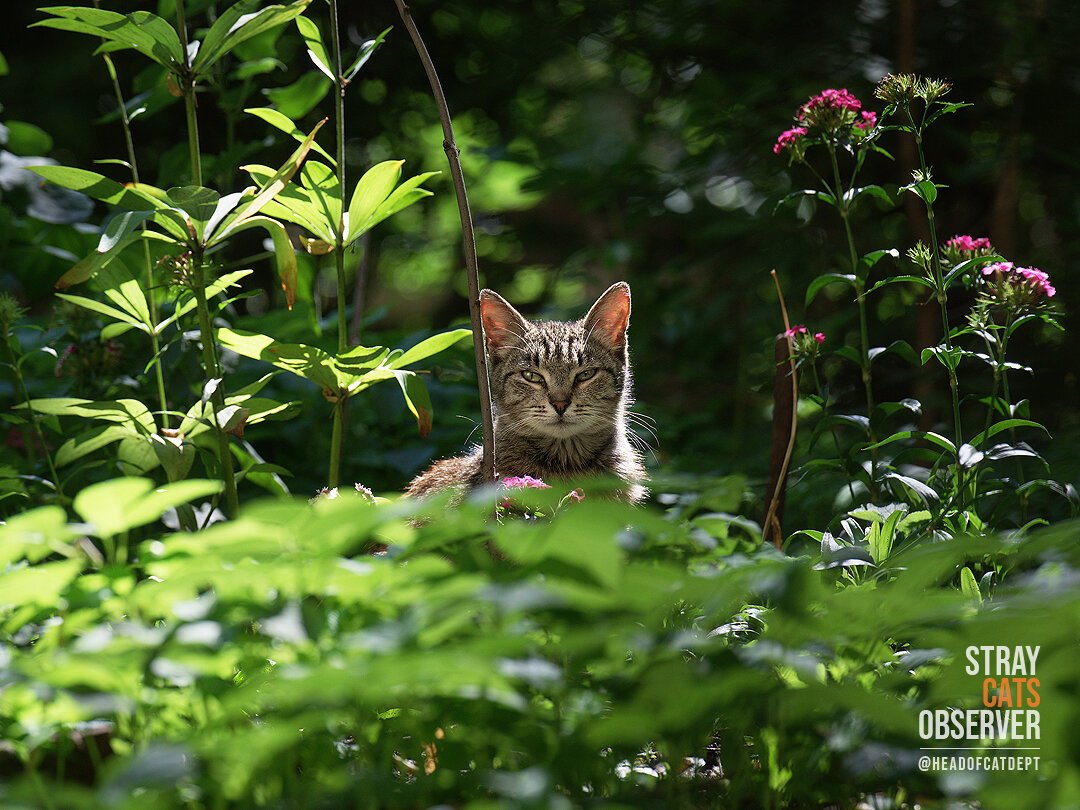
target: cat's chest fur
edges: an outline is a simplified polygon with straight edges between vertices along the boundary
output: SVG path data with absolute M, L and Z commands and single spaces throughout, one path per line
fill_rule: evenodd
M 481 299 L 495 419 L 495 458 L 498 477 L 529 476 L 545 480 L 611 476 L 626 482 L 617 495 L 635 503 L 645 497 L 645 474 L 640 456 L 632 446 L 626 420 L 631 382 L 626 337 L 630 308 L 629 287 L 622 283 L 611 286 L 581 322 L 529 322 L 498 295 L 485 290 Z M 482 484 L 480 447 L 465 455 L 436 462 L 410 484 L 406 494 L 417 497 L 448 488 L 470 488 Z

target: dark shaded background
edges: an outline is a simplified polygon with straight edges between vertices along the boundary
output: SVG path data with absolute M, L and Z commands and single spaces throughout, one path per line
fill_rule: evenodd
M 1070 0 L 1035 2 L 694 2 L 511 2 L 415 0 L 411 5 L 441 74 L 458 128 L 479 236 L 482 280 L 534 316 L 578 316 L 612 280 L 627 279 L 634 290 L 632 341 L 640 409 L 658 422 L 652 460 L 668 471 L 764 476 L 771 386 L 771 341 L 781 322 L 767 271 L 778 268 L 796 320 L 828 333 L 827 349 L 857 342 L 855 309 L 849 300 L 823 296 L 805 311 L 802 292 L 818 273 L 842 269 L 846 249 L 833 212 L 790 207 L 774 212 L 777 199 L 811 180 L 770 150 L 798 104 L 824 87 L 847 87 L 874 110 L 871 88 L 886 71 L 911 70 L 953 81 L 953 99 L 976 103 L 932 128 L 926 149 L 938 180 L 949 185 L 937 202 L 941 232 L 989 235 L 1004 255 L 1050 272 L 1066 314 L 1080 302 L 1073 265 L 1080 207 L 1074 134 L 1080 109 L 1080 13 Z M 53 158 L 89 169 L 95 159 L 123 156 L 120 126 L 100 119 L 115 108 L 107 77 L 88 37 L 25 27 L 40 16 L 29 2 L 7 2 L 0 44 L 12 72 L 0 81 L 3 120 L 31 121 L 54 136 Z M 444 173 L 432 198 L 381 227 L 371 240 L 364 300 L 364 341 L 397 345 L 464 319 L 467 307 L 452 190 Z M 350 91 L 347 126 L 351 177 L 376 160 L 404 156 L 411 171 L 445 168 L 436 114 L 419 63 L 390 1 L 344 4 L 343 23 L 353 43 L 397 25 Z M 375 389 L 353 404 L 345 475 L 381 488 L 398 488 L 431 457 L 456 452 L 479 420 L 466 351 L 446 360 L 432 383 L 437 425 L 429 441 L 418 438 L 394 391 Z M 312 69 L 290 25 L 242 55 L 247 60 L 275 53 L 282 66 L 247 81 L 223 80 L 225 96 L 207 86 L 200 102 L 205 153 L 225 156 L 211 164 L 207 182 L 229 191 L 241 184 L 232 165 L 279 160 L 290 147 L 238 108 L 268 104 L 263 88 L 285 87 Z M 1035 368 L 1035 376 L 1014 375 L 1014 394 L 1031 399 L 1033 417 L 1046 423 L 1057 440 L 1040 444 L 1062 479 L 1077 481 L 1078 367 L 1071 337 L 1036 327 L 1016 338 L 1014 359 Z M 307 385 L 283 381 L 281 390 L 310 404 L 299 418 L 252 435 L 265 456 L 295 470 L 294 492 L 318 487 L 329 437 L 328 411 Z M 187 171 L 182 109 L 175 103 L 135 120 L 135 141 L 146 180 L 179 185 Z M 4 281 L 47 316 L 51 285 L 67 263 L 5 234 L 0 250 Z M 874 298 L 873 345 L 905 338 L 918 348 L 936 341 L 936 314 L 897 286 Z M 865 205 L 857 233 L 858 249 L 908 248 L 924 231 L 917 209 Z M 876 367 L 879 400 L 915 395 L 924 401 L 929 425 L 941 411 L 944 377 L 888 358 Z M 333 313 L 332 290 L 309 269 L 317 294 L 294 313 L 261 315 L 261 332 L 310 341 L 311 324 Z M 115 55 L 126 93 L 152 89 L 162 99 L 161 73 L 130 52 Z M 895 162 L 872 158 L 864 177 L 893 189 L 907 178 L 912 157 L 888 135 Z M 332 109 L 328 97 L 306 112 L 309 87 L 272 99 L 309 125 Z M 825 370 L 855 412 L 860 396 L 852 371 L 828 360 Z M 791 508 L 815 511 L 836 489 L 797 487 Z M 974 366 L 966 370 L 967 391 L 986 394 L 990 373 Z M 136 378 L 145 360 L 133 346 L 130 371 Z M 268 291 L 275 285 L 264 261 L 257 277 Z M 198 24 L 208 3 L 192 3 L 191 19 Z M 955 299 L 952 319 L 961 320 L 968 302 Z M 308 14 L 319 20 L 326 6 L 313 2 Z M 132 11 L 134 3 L 105 3 L 108 8 Z M 236 372 L 254 377 L 256 363 Z M 171 3 L 155 9 L 171 19 Z

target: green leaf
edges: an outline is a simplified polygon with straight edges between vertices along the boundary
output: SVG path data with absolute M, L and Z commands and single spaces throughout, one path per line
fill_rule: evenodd
M 282 288 L 285 294 L 288 309 L 292 310 L 296 297 L 297 275 L 297 266 L 296 255 L 288 235 L 284 227 L 277 221 L 264 216 L 255 216 L 246 220 L 239 225 L 232 228 L 231 233 L 235 233 L 252 228 L 263 228 L 273 240 L 275 261 Z
M 317 106 L 332 88 L 333 83 L 320 73 L 310 71 L 303 74 L 296 82 L 284 87 L 266 90 L 265 94 L 281 113 L 294 120 L 301 118 Z
M 970 269 L 980 268 L 986 264 L 1004 261 L 1003 257 L 996 255 L 989 255 L 984 257 L 977 257 L 963 261 L 955 265 L 944 278 L 943 283 L 943 287 L 947 290 L 962 275 Z
M 900 275 L 884 279 L 874 284 L 868 291 L 868 293 L 889 285 L 899 283 L 913 283 L 928 288 L 933 289 L 933 283 L 927 279 L 922 277 L 911 275 Z
M 336 394 L 339 388 L 339 381 L 334 365 L 334 358 L 320 348 L 299 344 L 281 343 L 267 336 L 255 333 L 234 331 L 225 327 L 217 331 L 218 339 L 223 346 L 243 356 L 268 362 L 276 367 L 310 380 L 323 389 Z
M 975 604 L 981 604 L 983 600 L 979 587 L 973 572 L 970 568 L 965 566 L 960 571 L 960 590 L 969 600 Z
M 305 16 L 297 16 L 294 22 L 305 42 L 309 58 L 321 72 L 334 82 L 335 77 L 331 67 L 332 61 L 328 55 L 320 34 L 318 27 L 315 22 Z
M 7 130 L 7 142 L 4 146 L 6 150 L 16 155 L 27 156 L 47 155 L 53 149 L 53 139 L 49 134 L 39 127 L 33 124 L 21 121 L 8 120 L 3 123 Z
M 185 212 L 191 217 L 198 233 L 201 237 L 209 221 L 215 216 L 221 197 L 217 192 L 205 187 L 191 185 L 182 187 L 175 187 L 168 189 L 166 193 L 172 206 Z
M 143 331 L 147 331 L 144 325 L 136 318 L 120 310 L 98 301 L 80 296 L 58 293 L 57 297 L 88 310 L 101 314 Z
M 964 351 L 960 348 L 956 346 L 950 348 L 941 345 L 933 347 L 929 347 L 922 350 L 921 355 L 921 364 L 924 366 L 931 357 L 935 358 L 945 367 L 951 371 L 955 371 L 964 356 Z
M 328 220 L 316 205 L 313 194 L 306 188 L 290 183 L 273 199 L 266 204 L 262 210 L 262 214 L 299 225 L 332 247 L 337 241 L 334 235 L 336 223 Z M 261 184 L 267 182 L 274 172 L 267 167 L 256 165 L 248 165 L 241 168 L 251 175 L 252 179 Z
M 828 273 L 819 276 L 814 279 L 808 287 L 806 295 L 805 304 L 807 307 L 814 300 L 819 292 L 826 287 L 835 284 L 842 283 L 854 288 L 856 281 L 856 277 L 852 274 Z
M 82 570 L 84 564 L 77 559 L 43 563 L 29 567 L 18 568 L 0 575 L 0 613 L 26 605 L 55 606 L 62 592 L 72 583 Z
M 187 63 L 176 31 L 163 19 L 147 11 L 136 11 L 126 15 L 100 9 L 62 6 L 38 9 L 59 19 L 48 19 L 34 23 L 31 27 L 47 27 L 93 35 L 106 40 L 109 45 L 108 50 L 135 49 L 171 71 Z
M 341 226 L 342 196 L 338 178 L 334 170 L 322 163 L 309 159 L 305 163 L 300 172 L 302 186 L 312 201 L 313 206 L 319 213 L 321 220 L 330 224 L 332 232 L 336 234 Z M 338 239 L 331 240 L 336 244 Z
M 912 477 L 890 472 L 883 476 L 885 479 L 894 480 L 902 484 L 913 492 L 925 503 L 941 500 L 939 494 L 926 484 Z
M 98 173 L 71 167 L 43 165 L 26 167 L 31 171 L 56 185 L 83 193 L 95 199 L 133 211 L 145 211 L 158 210 L 168 207 L 166 203 L 139 189 L 124 186 Z
M 928 126 L 942 116 L 953 113 L 964 108 L 974 106 L 973 104 L 962 102 L 938 102 L 941 106 L 927 117 L 923 127 Z
M 980 433 L 971 440 L 971 444 L 976 447 L 980 446 L 985 441 L 1006 430 L 1015 430 L 1016 428 L 1025 427 L 1037 428 L 1050 436 L 1049 432 L 1042 424 L 1028 419 L 1013 418 L 1003 420 L 992 425 L 987 430 Z
M 844 195 L 849 204 L 857 200 L 863 196 L 870 196 L 881 200 L 890 206 L 896 205 L 894 201 L 886 190 L 878 185 L 871 184 L 866 186 L 850 189 L 846 191 Z
M 206 287 L 206 296 L 208 300 L 228 289 L 237 285 L 240 279 L 249 275 L 254 271 L 246 269 L 223 274 Z M 155 330 L 159 335 L 170 325 L 175 322 L 181 317 L 196 308 L 196 300 L 190 292 L 186 292 L 178 303 L 172 314 L 157 324 Z
M 73 508 L 87 522 L 93 525 L 96 536 L 110 537 L 159 519 L 165 510 L 196 499 L 219 493 L 223 488 L 223 482 L 215 480 L 193 480 L 176 482 L 155 489 L 152 481 L 144 478 L 119 478 L 85 487 L 74 499 Z
M 433 196 L 433 193 L 425 189 L 418 188 L 419 184 L 431 177 L 440 174 L 440 172 L 426 172 L 408 179 L 390 194 L 369 219 L 357 228 L 350 225 L 348 229 L 354 235 L 345 241 L 350 242 L 354 241 L 383 220 L 425 197 Z
M 390 160 L 377 164 L 367 171 L 356 184 L 349 205 L 349 226 L 347 243 L 359 236 L 361 226 L 373 216 L 376 210 L 386 199 L 397 184 L 401 174 L 402 160 Z
M 93 401 L 75 398 L 32 399 L 28 403 L 15 406 L 19 408 L 28 407 L 39 414 L 62 416 L 73 416 L 107 421 L 131 426 L 136 432 L 146 435 L 156 432 L 156 425 L 153 415 L 143 403 L 132 399 L 120 399 L 113 401 Z
M 419 432 L 422 437 L 427 437 L 431 429 L 433 417 L 433 409 L 427 389 L 422 379 L 415 372 L 398 370 L 393 373 L 401 389 L 406 405 L 417 421 Z
M 135 435 L 130 428 L 117 425 L 100 425 L 91 428 L 65 442 L 57 451 L 55 457 L 56 466 L 65 466 L 86 456 L 127 436 Z
M 473 335 L 470 329 L 457 329 L 432 336 L 422 341 L 391 361 L 388 366 L 393 369 L 401 369 L 411 364 L 438 354 L 461 341 Z
M 244 220 L 255 215 L 271 200 L 284 189 L 303 162 L 319 129 L 325 124 L 327 119 L 323 118 L 313 129 L 301 144 L 288 159 L 264 184 L 252 200 L 241 206 L 225 220 L 214 236 L 208 241 L 207 246 L 220 243 Z
M 906 430 L 898 432 L 883 440 L 865 447 L 866 450 L 884 447 L 901 440 L 912 439 L 925 440 L 955 455 L 957 451 L 954 443 L 945 437 L 930 431 Z
M 275 109 L 267 107 L 268 108 L 246 108 L 243 112 L 256 116 L 272 126 L 285 133 L 302 143 L 307 135 L 287 116 Z M 336 160 L 324 149 L 313 141 L 311 148 L 329 161 L 332 166 L 336 166 Z M 307 18 L 297 17 L 298 21 Z
M 192 70 L 197 74 L 201 74 L 227 53 L 241 43 L 265 31 L 288 22 L 302 13 L 312 0 L 301 0 L 285 5 L 271 5 L 258 10 L 259 0 L 242 0 L 223 11 L 207 33 L 192 64 Z
M 392 27 L 388 27 L 381 32 L 375 39 L 364 43 L 357 57 L 354 61 L 344 72 L 344 77 L 347 82 L 352 80 L 357 73 L 371 57 L 377 48 L 382 44 L 386 37 L 392 29 Z

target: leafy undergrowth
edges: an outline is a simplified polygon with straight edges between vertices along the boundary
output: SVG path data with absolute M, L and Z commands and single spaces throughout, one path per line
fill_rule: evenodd
M 594 496 L 560 505 L 556 490 L 528 491 L 542 520 L 492 519 L 496 497 L 484 492 L 461 504 L 371 501 L 364 497 L 251 503 L 238 518 L 195 533 L 160 530 L 160 511 L 214 491 L 218 483 L 191 481 L 154 490 L 148 481 L 127 478 L 88 487 L 74 505 L 85 523 L 72 523 L 55 505 L 24 512 L 0 529 L 0 803 L 7 807 L 568 807 L 573 806 L 726 807 L 930 807 L 966 799 L 988 808 L 1065 808 L 1080 803 L 1080 720 L 1073 694 L 1080 621 L 1078 523 L 1062 523 L 1015 540 L 966 537 L 896 548 L 856 579 L 843 573 L 860 554 L 830 548 L 790 558 L 762 545 L 755 525 L 734 516 L 744 491 L 740 480 L 698 482 L 697 491 L 663 495 L 666 511 L 635 509 Z M 1039 645 L 1042 768 L 1035 773 L 920 773 L 918 737 L 921 709 L 981 706 L 982 679 L 964 673 L 964 648 L 980 645 Z M 867 514 L 870 529 L 889 518 Z

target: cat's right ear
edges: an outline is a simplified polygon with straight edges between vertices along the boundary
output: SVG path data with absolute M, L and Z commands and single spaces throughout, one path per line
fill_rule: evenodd
M 528 328 L 528 321 L 522 316 L 504 299 L 496 293 L 488 289 L 480 291 L 479 302 L 481 315 L 488 351 L 495 351 L 503 347 L 520 344 Z

